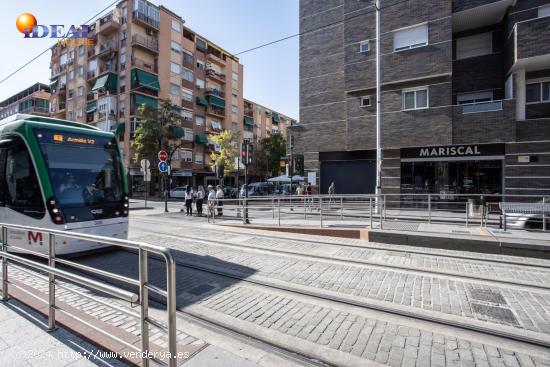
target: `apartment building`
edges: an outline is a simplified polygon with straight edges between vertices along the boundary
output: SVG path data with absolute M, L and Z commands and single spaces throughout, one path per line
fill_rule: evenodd
M 0 103 L 0 119 L 3 119 L 17 113 L 25 113 L 45 116 L 49 116 L 49 109 L 50 89 L 48 85 L 41 83 L 35 83 L 35 84 L 8 98 L 1 102 Z
M 244 117 L 243 121 L 244 125 L 242 133 L 242 138 L 255 142 L 259 142 L 272 134 L 281 134 L 287 139 L 287 127 L 297 122 L 290 117 L 274 110 L 249 100 L 245 99 L 244 102 Z
M 170 142 L 174 147 L 178 147 L 172 158 L 172 173 L 174 184 L 204 184 L 214 176 L 208 162 L 211 152 L 218 149 L 210 137 L 225 129 L 243 130 L 243 67 L 239 59 L 212 42 L 189 29 L 182 18 L 165 7 L 155 5 L 144 0 L 123 0 L 108 14 L 90 25 L 89 33 L 97 40 L 93 46 L 64 44 L 52 46 L 51 71 L 52 94 L 51 101 L 51 112 L 53 116 L 88 123 L 117 134 L 129 171 L 131 187 L 139 190 L 143 182 L 143 176 L 134 157 L 131 141 L 141 118 L 139 106 L 144 104 L 156 108 L 161 100 L 170 100 L 175 108 L 179 110 L 184 120 L 180 127 L 184 130 L 183 138 Z
M 381 0 L 381 110 L 382 192 L 387 193 L 438 193 L 449 199 L 453 194 L 486 193 L 549 195 L 550 191 L 550 41 L 550 0 L 428 0 Z M 333 180 L 340 193 L 373 193 L 375 189 L 376 128 L 375 13 L 372 1 L 302 1 L 300 5 L 300 32 L 312 31 L 300 36 L 300 133 L 296 142 L 296 150 L 304 154 L 305 170 L 317 172 L 321 192 L 325 192 Z

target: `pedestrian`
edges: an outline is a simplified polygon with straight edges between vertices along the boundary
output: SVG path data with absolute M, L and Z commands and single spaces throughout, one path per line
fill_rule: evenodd
M 216 202 L 217 206 L 218 216 L 222 216 L 223 214 L 223 202 L 224 194 L 221 185 L 217 185 L 216 198 Z
M 205 196 L 204 187 L 201 185 L 199 185 L 196 197 L 196 202 L 197 216 L 202 216 L 203 214 L 203 201 Z
M 328 189 L 329 200 L 329 204 L 331 204 L 333 200 L 332 197 L 334 196 L 335 192 L 335 183 L 333 182 L 332 181 Z
M 213 217 L 215 212 L 214 208 L 216 204 L 216 193 L 212 185 L 208 185 L 207 187 L 208 191 L 207 203 L 208 209 L 208 213 L 209 217 Z
M 306 198 L 306 202 L 308 205 L 312 205 L 313 204 L 313 200 L 312 196 L 313 192 L 312 185 L 309 183 L 307 183 L 305 190 Z
M 296 195 L 301 196 L 305 195 L 304 194 L 304 189 L 303 185 L 298 185 L 298 187 L 296 189 Z
M 193 198 L 194 194 L 192 189 L 190 185 L 188 185 L 186 189 L 185 196 L 184 195 L 185 200 L 186 214 L 187 216 L 191 216 L 192 214 L 192 206 Z

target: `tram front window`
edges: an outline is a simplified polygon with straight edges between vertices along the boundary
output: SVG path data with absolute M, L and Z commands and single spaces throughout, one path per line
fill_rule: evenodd
M 98 136 L 57 132 L 46 130 L 37 130 L 36 134 L 48 171 L 54 193 L 68 222 L 82 221 L 112 217 L 121 212 L 124 194 L 121 173 L 121 166 L 115 140 Z

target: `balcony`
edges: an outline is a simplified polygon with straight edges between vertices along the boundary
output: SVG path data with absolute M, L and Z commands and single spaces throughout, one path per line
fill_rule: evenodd
M 23 109 L 19 111 L 20 113 L 33 114 L 45 114 L 45 115 L 49 114 L 49 109 L 46 107 L 34 106 L 30 106 L 27 108 Z
M 516 24 L 514 31 L 516 33 L 509 37 L 515 37 L 516 45 L 516 54 L 515 56 L 518 63 L 531 63 L 531 58 L 533 62 L 536 62 L 535 57 L 539 57 L 544 55 L 548 56 L 550 53 L 550 42 L 548 41 L 550 38 L 550 17 L 545 17 L 541 18 L 538 18 Z M 548 64 L 546 60 L 546 68 Z
M 107 65 L 101 65 L 99 68 L 99 74 L 97 75 L 100 75 L 107 72 L 112 72 L 116 73 L 117 72 L 117 68 L 116 65 L 111 65 L 105 64 Z
M 182 99 L 181 102 L 181 106 L 185 108 L 193 110 L 192 109 L 194 108 L 194 104 L 192 99 L 191 101 L 184 99 Z
M 209 68 L 207 68 L 206 73 L 206 77 L 220 82 L 224 84 L 226 79 L 225 75 L 218 72 L 213 69 Z
M 66 104 L 64 103 L 59 103 L 58 108 L 58 112 L 64 111 L 66 108 Z
M 211 105 L 209 105 L 206 110 L 206 113 L 212 115 L 223 118 L 225 118 L 225 109 Z
M 157 53 L 158 53 L 159 49 L 158 39 L 154 37 L 148 37 L 136 34 L 132 36 L 132 46 L 140 47 L 140 48 Z
M 205 93 L 208 95 L 213 95 L 218 96 L 222 98 L 225 98 L 225 92 L 219 89 L 215 88 L 206 88 Z
M 514 0 L 453 0 L 452 8 L 453 12 L 452 19 L 453 33 L 459 32 L 494 24 L 501 22 L 509 7 L 513 4 Z
M 87 80 L 93 80 L 96 76 L 97 78 L 97 68 L 96 70 L 90 71 L 87 72 L 86 76 Z
M 62 84 L 60 83 L 58 88 L 58 92 L 59 94 L 64 93 L 65 93 L 67 88 L 66 84 Z
M 224 65 L 225 63 L 225 59 L 224 61 L 223 56 L 220 51 L 213 49 L 209 47 L 207 51 L 207 59 L 211 61 L 213 61 L 219 64 Z
M 145 70 L 149 72 L 158 73 L 158 68 L 157 63 L 156 61 L 152 62 L 148 62 L 144 60 L 135 57 L 131 59 L 131 63 L 132 67 L 136 67 Z
M 244 115 L 251 117 L 253 117 L 254 113 L 253 108 L 249 108 L 245 107 L 244 111 Z
M 88 58 L 92 58 L 95 57 L 96 53 L 95 47 L 88 47 L 87 56 Z
M 134 10 L 132 14 L 132 21 L 138 24 L 140 24 L 147 27 L 151 27 L 157 29 L 158 31 L 160 24 L 159 20 L 150 17 L 146 14 L 143 13 L 138 10 Z
M 477 102 L 478 103 L 462 104 L 462 114 L 475 113 L 485 112 L 498 111 L 502 111 L 502 100 L 497 101 Z
M 104 17 L 100 19 L 100 24 L 98 33 L 104 35 L 108 35 L 116 31 L 120 28 L 120 24 L 114 15 L 114 12 L 111 12 L 111 13 Z
M 113 41 L 111 41 L 100 45 L 100 49 L 98 54 L 96 55 L 100 58 L 111 58 L 116 50 L 117 52 L 116 43 Z
M 86 97 L 86 101 L 92 101 L 96 99 L 96 94 L 94 93 L 88 93 Z

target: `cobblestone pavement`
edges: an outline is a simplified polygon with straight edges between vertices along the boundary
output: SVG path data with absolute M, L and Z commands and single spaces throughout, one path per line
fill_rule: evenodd
M 213 244 L 207 246 L 195 242 L 177 238 L 177 230 L 173 230 L 175 237 L 159 235 L 147 235 L 143 233 L 135 239 L 164 245 L 196 255 L 207 257 L 200 261 L 213 267 L 222 265 L 219 261 L 254 269 L 256 275 L 296 284 L 364 299 L 373 299 L 403 306 L 409 306 L 413 309 L 425 310 L 498 324 L 549 334 L 550 330 L 550 293 L 513 289 L 506 286 L 498 287 L 461 279 L 451 279 L 432 274 L 425 275 L 392 269 L 388 270 L 363 266 L 337 264 L 270 254 L 259 254 L 250 251 L 220 247 Z M 536 279 L 542 277 L 539 270 L 534 270 L 535 275 L 526 277 Z M 531 274 L 528 269 L 522 271 L 526 274 Z M 133 230 L 132 235 L 137 235 L 137 230 Z

